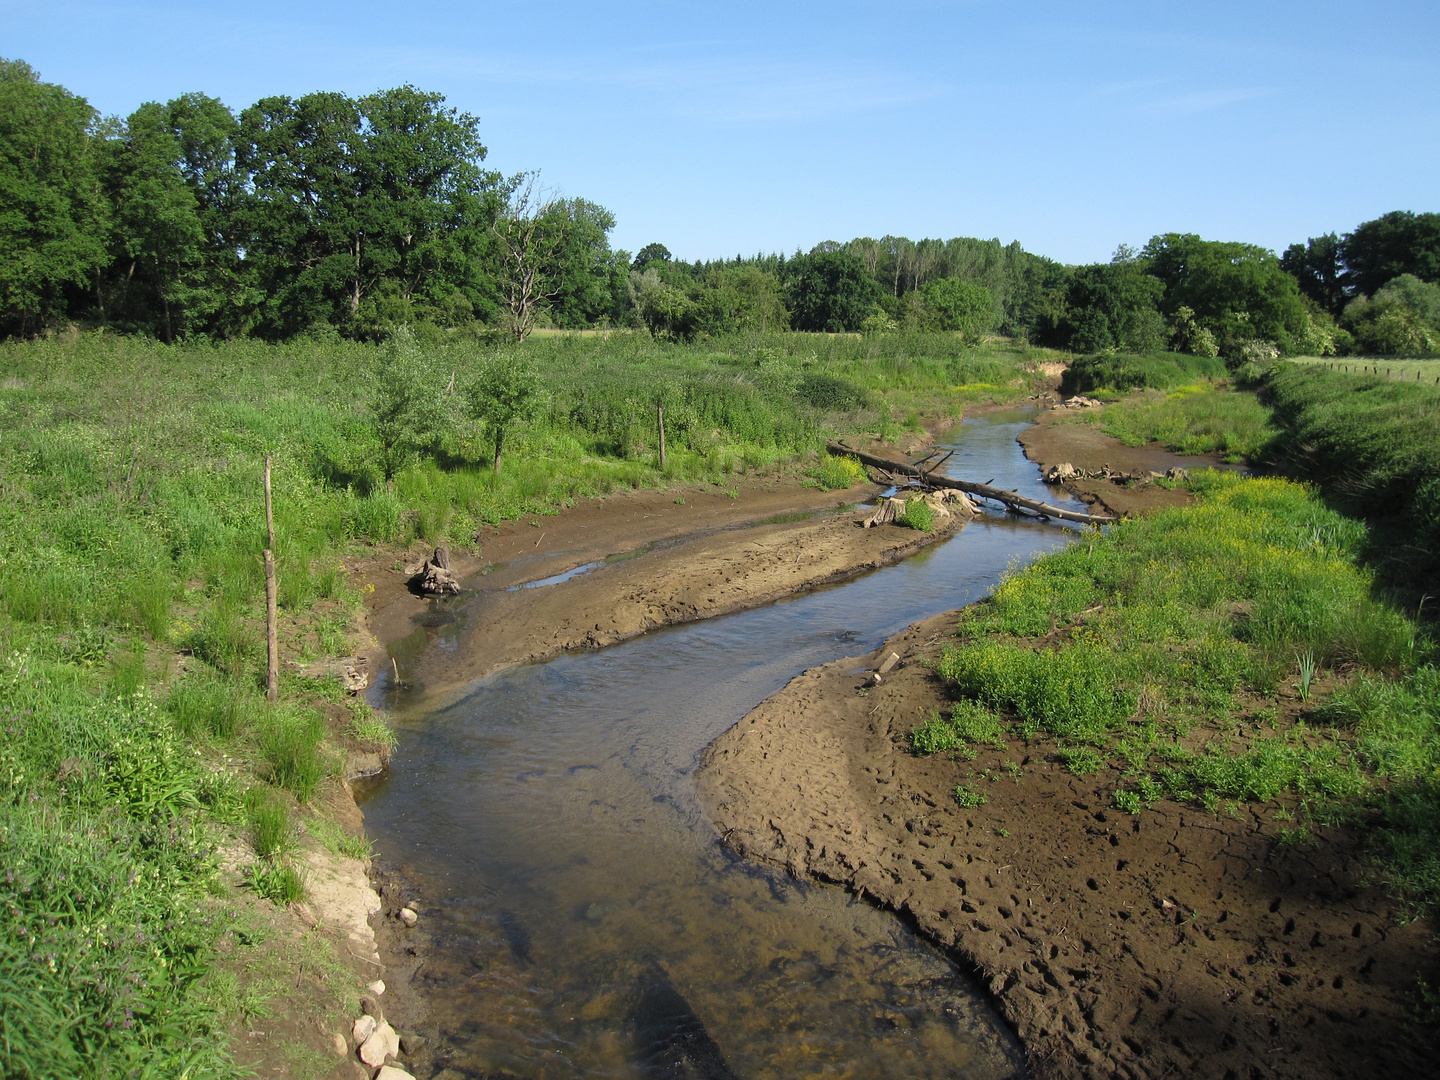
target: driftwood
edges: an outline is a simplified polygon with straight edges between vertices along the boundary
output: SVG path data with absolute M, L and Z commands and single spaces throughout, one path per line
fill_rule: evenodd
M 423 566 L 412 581 L 421 592 L 434 595 L 457 594 L 461 591 L 458 580 L 450 568 L 449 550 L 443 545 L 436 548 L 435 553 Z
M 961 492 L 952 490 L 942 490 L 912 496 L 921 499 L 930 507 L 933 517 L 946 518 L 957 516 L 968 521 L 979 513 L 972 502 Z M 905 514 L 906 500 L 892 497 L 880 500 L 873 511 L 857 523 L 866 528 L 892 523 Z
M 1044 474 L 1045 483 L 1054 484 L 1068 480 L 1091 479 L 1103 479 L 1118 483 L 1137 482 L 1147 483 L 1157 479 L 1165 479 L 1173 481 L 1188 479 L 1188 472 L 1184 468 L 1174 467 L 1162 473 L 1151 470 L 1135 470 L 1124 472 L 1112 470 L 1107 464 L 1098 470 L 1082 470 L 1067 461 L 1053 466 Z
M 1023 509 L 1039 515 L 1090 524 L 1108 524 L 1116 522 L 1117 518 L 1084 514 L 1065 510 L 990 485 L 952 479 L 921 470 L 911 465 L 873 456 L 833 441 L 827 441 L 827 448 L 832 454 L 853 455 L 863 463 L 891 474 L 917 479 L 931 486 L 949 488 L 999 502 L 1016 511 Z

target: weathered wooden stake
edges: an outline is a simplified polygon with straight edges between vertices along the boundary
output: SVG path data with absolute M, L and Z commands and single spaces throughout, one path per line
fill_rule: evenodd
M 265 459 L 264 478 L 264 500 L 267 531 L 267 547 L 273 551 L 275 547 L 275 535 L 272 506 L 271 463 L 271 458 L 268 454 Z
M 278 701 L 278 639 L 277 616 L 277 591 L 274 556 L 272 550 L 267 548 L 264 552 L 266 587 L 267 619 L 267 699 L 272 702 Z
M 264 552 L 266 589 L 267 637 L 267 699 L 272 702 L 278 701 L 278 643 L 277 588 L 274 552 L 275 538 L 272 504 L 271 477 L 271 459 L 268 454 L 265 459 L 264 484 L 264 498 L 268 545 Z
M 657 421 L 659 440 L 659 454 L 660 466 L 662 470 L 666 467 L 666 449 L 664 419 L 663 403 L 657 402 Z

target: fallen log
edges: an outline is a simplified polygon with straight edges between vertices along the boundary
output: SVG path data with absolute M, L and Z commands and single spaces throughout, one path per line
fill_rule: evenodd
M 827 450 L 837 455 L 852 455 L 865 464 L 892 474 L 921 480 L 932 486 L 951 488 L 999 502 L 1013 509 L 1023 509 L 1045 516 L 1095 525 L 1115 523 L 1117 518 L 1084 514 L 1065 510 L 988 485 L 958 480 L 925 472 L 907 464 L 874 456 L 833 441 L 827 441 Z

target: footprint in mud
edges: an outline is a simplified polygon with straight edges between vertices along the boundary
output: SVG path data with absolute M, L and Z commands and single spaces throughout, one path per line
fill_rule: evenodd
M 584 770 L 593 770 L 598 771 L 601 767 L 593 764 L 578 764 L 568 768 L 567 773 L 572 776 Z
M 540 777 L 546 774 L 547 769 L 537 769 L 520 773 L 516 775 L 515 779 L 522 782 L 527 782 L 532 779 Z

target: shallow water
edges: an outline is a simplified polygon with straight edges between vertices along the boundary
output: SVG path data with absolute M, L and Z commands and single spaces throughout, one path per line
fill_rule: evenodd
M 658 631 L 610 648 L 503 672 L 476 682 L 461 699 L 436 710 L 421 690 L 381 683 L 375 694 L 396 716 L 400 739 L 389 778 L 364 803 L 367 828 L 386 860 L 403 865 L 421 893 L 424 931 L 437 946 L 419 976 L 442 1037 L 438 1060 L 476 1073 L 536 1077 L 999 1077 L 1014 1074 L 1022 1062 L 1014 1041 L 970 981 L 893 917 L 828 886 L 810 886 L 727 856 L 699 808 L 690 776 L 703 747 L 804 668 L 869 651 L 911 622 L 981 597 L 1008 567 L 1066 542 L 1066 527 L 986 514 L 949 540 L 894 567 L 765 608 Z M 1079 509 L 1042 483 L 1014 440 L 1032 413 L 1017 411 L 976 418 L 954 429 L 946 472 Z

